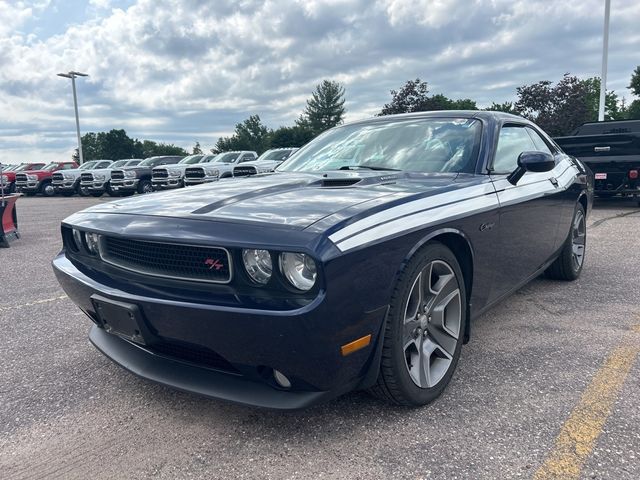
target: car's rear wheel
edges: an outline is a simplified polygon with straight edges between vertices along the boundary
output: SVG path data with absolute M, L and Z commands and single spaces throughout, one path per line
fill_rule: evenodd
M 559 256 L 549 267 L 545 272 L 547 277 L 553 279 L 571 281 L 576 280 L 579 276 L 583 267 L 586 250 L 586 220 L 584 208 L 579 202 L 576 206 L 570 232 L 566 239 Z
M 383 353 L 377 383 L 371 390 L 376 396 L 400 405 L 415 406 L 427 404 L 439 396 L 449 382 L 458 362 L 466 325 L 466 297 L 465 284 L 459 264 L 454 254 L 441 243 L 432 243 L 420 250 L 405 267 L 397 283 L 390 305 L 383 341 Z

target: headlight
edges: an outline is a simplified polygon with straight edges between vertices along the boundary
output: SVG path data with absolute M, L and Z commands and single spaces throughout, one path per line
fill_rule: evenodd
M 7 183 L 8 181 L 8 176 L 6 175 L 2 175 L 0 179 L 1 183 Z
M 107 177 L 103 174 L 94 174 L 93 177 L 94 180 L 97 181 L 104 181 L 106 178 Z
M 219 176 L 219 170 L 217 169 L 205 169 L 206 174 L 209 176 Z
M 284 252 L 280 254 L 280 270 L 287 280 L 296 288 L 303 291 L 308 291 L 314 286 L 317 276 L 317 272 L 316 265 L 313 259 L 306 254 Z
M 268 250 L 256 249 L 243 249 L 242 254 L 243 260 L 246 272 L 254 282 L 264 285 L 269 281 L 272 275 L 272 264 L 271 255 Z
M 72 232 L 73 239 L 75 244 L 74 247 L 75 247 L 75 251 L 79 251 L 81 250 L 83 245 L 82 232 L 76 229 L 73 229 Z
M 36 181 L 38 179 L 37 175 L 27 175 L 27 179 L 30 181 Z
M 99 251 L 99 235 L 95 233 L 85 233 L 86 246 L 89 252 L 94 255 L 98 255 Z
M 135 178 L 136 176 L 136 172 L 134 171 L 124 171 L 124 177 L 127 178 Z

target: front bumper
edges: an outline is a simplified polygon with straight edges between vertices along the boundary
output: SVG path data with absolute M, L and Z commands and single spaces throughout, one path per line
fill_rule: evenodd
M 204 183 L 208 183 L 218 181 L 220 177 L 218 176 L 204 176 L 206 177 L 198 178 L 185 178 L 184 182 L 186 186 L 187 185 L 196 185 Z
M 92 329 L 90 339 L 99 350 L 124 368 L 142 377 L 176 388 L 215 398 L 256 406 L 279 409 L 303 408 L 353 389 L 370 385 L 377 375 L 380 350 L 380 339 L 386 307 L 369 312 L 344 312 L 344 306 L 332 306 L 323 293 L 305 307 L 285 311 L 262 310 L 178 301 L 130 294 L 104 280 L 100 283 L 86 275 L 61 253 L 53 262 L 54 271 L 65 292 L 96 324 Z M 233 371 L 208 368 L 182 358 L 166 355 L 166 350 L 158 354 L 151 342 L 145 347 L 108 333 L 100 326 L 91 297 L 97 295 L 136 306 L 141 310 L 145 330 L 164 343 L 187 345 L 212 351 L 233 367 Z M 340 353 L 340 346 L 368 334 L 373 335 L 370 346 L 344 357 Z M 282 372 L 292 381 L 292 389 L 282 390 L 273 381 L 273 368 Z
M 182 179 L 179 177 L 171 177 L 161 180 L 153 180 L 152 183 L 154 189 L 169 189 L 178 188 L 182 186 Z
M 61 192 L 74 192 L 76 187 L 76 181 L 74 180 L 66 180 L 62 182 L 52 182 L 52 184 L 56 192 L 56 193 Z
M 111 189 L 115 192 L 128 191 L 136 191 L 139 181 L 139 179 L 135 178 L 136 179 L 113 180 L 113 178 L 110 182 Z
M 105 188 L 105 183 L 107 182 L 98 181 L 88 182 L 90 181 L 85 181 L 80 183 L 81 187 L 86 189 L 91 192 L 100 191 L 104 192 Z
M 16 187 L 19 192 L 25 191 L 29 192 L 38 190 L 40 186 L 40 181 L 36 181 L 18 182 L 16 180 Z

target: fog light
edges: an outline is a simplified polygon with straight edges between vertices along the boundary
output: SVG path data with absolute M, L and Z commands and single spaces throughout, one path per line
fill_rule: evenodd
M 273 375 L 276 382 L 280 387 L 285 388 L 287 389 L 291 387 L 291 383 L 289 379 L 282 373 L 274 368 L 273 373 Z

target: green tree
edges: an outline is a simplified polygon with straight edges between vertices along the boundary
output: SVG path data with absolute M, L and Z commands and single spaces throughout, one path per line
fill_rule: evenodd
M 492 111 L 496 111 L 514 114 L 519 116 L 519 111 L 515 107 L 514 102 L 510 102 L 498 103 L 494 102 L 485 110 Z
M 270 135 L 270 148 L 300 147 L 307 143 L 314 138 L 315 135 L 311 129 L 303 126 L 296 125 L 291 127 L 280 127 L 277 129 L 272 131 Z
M 247 119 L 240 123 L 236 124 L 233 136 L 219 138 L 211 152 L 216 153 L 235 150 L 250 150 L 255 151 L 259 154 L 263 152 L 269 148 L 270 140 L 270 131 L 261 121 L 259 115 L 252 115 Z
M 311 98 L 307 100 L 306 108 L 296 123 L 299 127 L 308 128 L 316 135 L 326 130 L 342 123 L 346 111 L 344 106 L 345 102 L 344 96 L 345 92 L 344 86 L 337 82 L 328 80 L 324 80 L 321 84 L 317 85 L 315 90 L 312 94 Z
M 632 92 L 632 94 L 636 96 L 640 96 L 640 65 L 635 68 L 635 69 L 632 74 L 630 83 L 628 87 Z
M 83 160 L 86 161 L 98 159 L 105 158 L 102 154 L 102 146 L 98 138 L 98 134 L 93 132 L 89 132 L 82 135 L 81 139 L 83 150 Z
M 561 80 L 554 85 L 552 81 L 541 81 L 534 84 L 517 87 L 518 100 L 514 106 L 524 116 L 535 122 L 548 133 L 553 136 L 568 135 L 576 128 L 583 123 L 592 120 L 592 109 L 588 99 L 590 88 L 588 83 L 566 73 Z
M 197 140 L 192 150 L 192 155 L 199 155 L 203 154 L 200 144 Z
M 625 114 L 625 118 L 629 119 L 633 119 L 640 120 L 640 100 L 635 99 L 637 100 L 632 101 L 626 109 Z
M 598 118 L 600 94 L 600 77 L 590 77 L 582 81 L 587 89 L 587 94 L 586 99 L 590 113 L 590 121 L 596 121 Z M 605 95 L 605 120 L 620 120 L 624 118 L 624 108 L 618 95 L 613 91 L 607 91 Z
M 427 110 L 428 94 L 428 86 L 427 82 L 421 81 L 419 77 L 414 80 L 409 80 L 398 90 L 390 90 L 392 98 L 390 103 L 384 105 L 379 115 L 387 115 L 403 113 L 407 113 Z
M 462 99 L 454 100 L 442 94 L 436 94 L 429 97 L 428 83 L 417 78 L 414 80 L 409 80 L 398 90 L 390 90 L 392 98 L 390 103 L 384 105 L 379 115 L 385 115 L 425 111 L 448 110 L 477 110 L 476 102 L 470 99 Z

